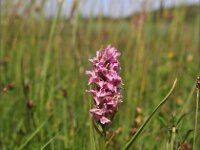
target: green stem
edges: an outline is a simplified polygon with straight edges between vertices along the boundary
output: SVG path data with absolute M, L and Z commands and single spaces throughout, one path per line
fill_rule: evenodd
M 106 140 L 105 136 L 101 136 L 100 139 L 101 137 L 101 150 L 106 150 Z
M 42 79 L 43 83 L 42 81 L 41 92 L 41 102 L 43 101 L 44 93 L 45 86 L 46 82 L 47 71 L 48 71 L 50 59 L 51 49 L 53 42 L 52 43 L 53 39 L 53 36 L 55 32 L 56 26 L 57 21 L 60 15 L 62 6 L 62 1 L 59 5 L 59 7 L 58 12 L 53 21 L 52 24 L 48 40 L 47 51 L 47 52 L 44 59 L 43 69 L 42 74 Z M 42 108 L 42 105 L 41 106 Z
M 48 121 L 51 117 L 52 115 L 52 114 L 43 122 L 42 122 L 40 126 L 28 137 L 24 143 L 20 146 L 18 150 L 20 150 L 24 149 L 24 148 L 36 135 L 44 126 Z
M 176 126 L 172 127 L 171 137 L 171 141 L 170 144 L 171 148 L 169 149 L 173 150 L 174 148 L 175 139 L 176 135 L 176 127 L 174 127 Z
M 198 111 L 199 107 L 198 109 L 199 105 L 199 101 L 200 97 L 199 98 L 200 90 L 200 89 L 197 88 L 197 92 L 196 105 L 195 121 L 194 133 L 193 140 L 193 150 L 197 149 L 196 148 L 196 138 L 197 134 L 198 120 Z
M 133 136 L 126 144 L 123 148 L 123 150 L 125 150 L 129 149 L 131 145 L 135 142 L 138 137 L 142 132 L 153 117 L 159 108 L 167 101 L 169 97 L 172 93 L 176 85 L 177 81 L 177 78 L 174 82 L 172 87 L 168 93 L 161 102 L 153 111 L 151 114 L 143 124 Z

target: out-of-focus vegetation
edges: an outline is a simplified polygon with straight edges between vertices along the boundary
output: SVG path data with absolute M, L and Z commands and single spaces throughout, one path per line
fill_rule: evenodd
M 8 14 L 4 13 L 1 14 L 1 18 L 0 75 L 0 150 L 17 149 L 74 149 L 78 150 L 83 149 L 87 150 L 102 149 L 100 140 L 100 136 L 93 128 L 90 122 L 89 110 L 91 106 L 91 98 L 85 91 L 87 88 L 87 77 L 84 72 L 91 67 L 88 59 L 95 55 L 96 50 L 111 44 L 117 48 L 122 54 L 120 58 L 122 69 L 121 73 L 124 85 L 123 94 L 123 102 L 114 120 L 108 135 L 108 149 L 120 149 L 129 139 L 148 116 L 168 91 L 174 79 L 178 77 L 178 86 L 168 102 L 162 108 L 133 146 L 132 149 L 170 149 L 170 145 L 172 138 L 174 141 L 174 149 L 180 148 L 191 149 L 192 147 L 195 117 L 195 101 L 196 97 L 195 82 L 200 70 L 199 19 L 199 6 L 193 7 L 186 7 L 182 6 L 171 9 L 164 9 L 153 12 L 147 12 L 143 11 L 134 15 L 130 18 L 117 20 L 99 17 L 99 18 L 82 19 L 75 13 L 74 17 L 68 20 L 57 18 L 51 19 L 46 19 L 41 15 L 38 19 L 31 15 L 31 6 L 29 13 L 24 16 L 17 16 L 15 11 Z M 198 133 L 197 138 L 197 144 L 200 144 L 200 138 Z

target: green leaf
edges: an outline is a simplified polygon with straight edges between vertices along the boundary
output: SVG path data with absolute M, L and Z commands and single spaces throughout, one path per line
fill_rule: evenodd
M 167 101 L 169 97 L 172 93 L 176 85 L 177 81 L 177 80 L 176 78 L 173 84 L 173 85 L 168 93 L 161 102 L 153 111 L 151 114 L 143 124 L 138 130 L 132 137 L 125 145 L 123 148 L 123 150 L 126 150 L 130 148 L 130 147 L 136 140 L 145 128 L 150 121 L 154 116 L 158 109 Z

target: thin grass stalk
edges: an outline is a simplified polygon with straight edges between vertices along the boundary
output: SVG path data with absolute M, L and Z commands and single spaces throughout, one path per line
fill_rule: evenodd
M 193 86 L 184 104 L 184 106 L 182 106 L 181 112 L 178 118 L 180 118 L 184 113 L 188 113 L 187 105 L 188 107 L 192 99 L 193 95 L 195 91 L 196 85 L 196 81 L 193 85 Z
M 175 141 L 176 135 L 176 127 L 172 127 L 171 136 L 170 146 L 170 150 L 173 150 L 174 148 Z
M 49 68 L 50 58 L 51 51 L 53 36 L 55 32 L 56 27 L 58 19 L 60 15 L 63 2 L 62 0 L 59 4 L 59 7 L 58 12 L 53 21 L 52 24 L 48 40 L 47 52 L 45 56 L 44 61 L 42 75 L 42 79 L 43 83 L 42 81 L 41 92 L 41 102 L 40 107 L 42 107 L 43 106 L 44 94 L 45 87 L 47 74 L 48 68 Z
M 133 136 L 125 145 L 122 149 L 124 150 L 128 150 L 131 146 L 137 139 L 142 132 L 151 120 L 157 111 L 168 99 L 170 95 L 171 95 L 175 88 L 177 82 L 177 78 L 174 82 L 172 87 L 168 93 L 161 102 L 153 111 L 151 114 L 143 124 Z
M 18 150 L 20 150 L 24 149 L 27 144 L 35 137 L 37 133 L 41 130 L 51 117 L 53 115 L 49 115 L 51 116 L 49 117 L 44 121 L 43 121 L 37 129 L 26 139 L 24 143 L 22 143 Z
M 73 24 L 72 31 L 72 48 L 76 49 L 74 48 L 76 48 L 77 35 L 78 25 L 79 11 L 78 9 L 79 5 L 79 1 L 77 0 L 77 5 L 76 3 L 77 6 L 76 7 L 74 16 L 72 20 L 72 26 Z M 76 53 L 74 49 L 73 51 L 75 53 Z
M 196 104 L 195 120 L 194 134 L 193 137 L 193 150 L 197 150 L 196 142 L 197 136 L 198 121 L 198 116 L 199 102 L 200 96 L 199 98 L 200 91 L 199 87 L 197 87 L 197 91 Z

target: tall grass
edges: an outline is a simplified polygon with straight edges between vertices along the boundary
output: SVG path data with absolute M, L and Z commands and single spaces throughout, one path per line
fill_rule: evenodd
M 40 18 L 35 18 L 32 14 L 34 7 L 28 8 L 32 10 L 23 17 L 17 15 L 14 9 L 11 13 L 1 13 L 1 36 L 0 61 L 0 149 L 4 150 L 11 149 L 89 149 L 101 149 L 101 137 L 96 133 L 91 124 L 88 110 L 91 106 L 91 100 L 89 96 L 85 91 L 87 88 L 87 78 L 84 71 L 90 67 L 87 59 L 94 55 L 96 50 L 105 46 L 111 44 L 121 51 L 122 76 L 124 85 L 123 94 L 123 102 L 112 125 L 111 130 L 109 134 L 111 139 L 107 147 L 109 149 L 121 149 L 131 136 L 131 128 L 134 128 L 134 124 L 136 116 L 136 108 L 140 108 L 142 112 L 139 122 L 139 126 L 143 123 L 171 86 L 172 81 L 177 77 L 179 81 L 176 89 L 170 101 L 164 105 L 157 115 L 152 121 L 132 147 L 132 149 L 166 149 L 172 139 L 172 129 L 181 116 L 186 113 L 176 128 L 173 145 L 174 149 L 180 148 L 184 146 L 192 147 L 193 137 L 190 131 L 194 129 L 195 113 L 195 94 L 193 86 L 200 68 L 199 49 L 199 7 L 181 7 L 160 11 L 138 13 L 127 19 L 111 19 L 101 17 L 97 18 L 81 19 L 77 12 L 71 20 L 66 20 L 59 17 L 56 20 L 46 19 L 40 11 Z M 199 134 L 196 135 L 196 145 L 200 144 L 199 141 Z

